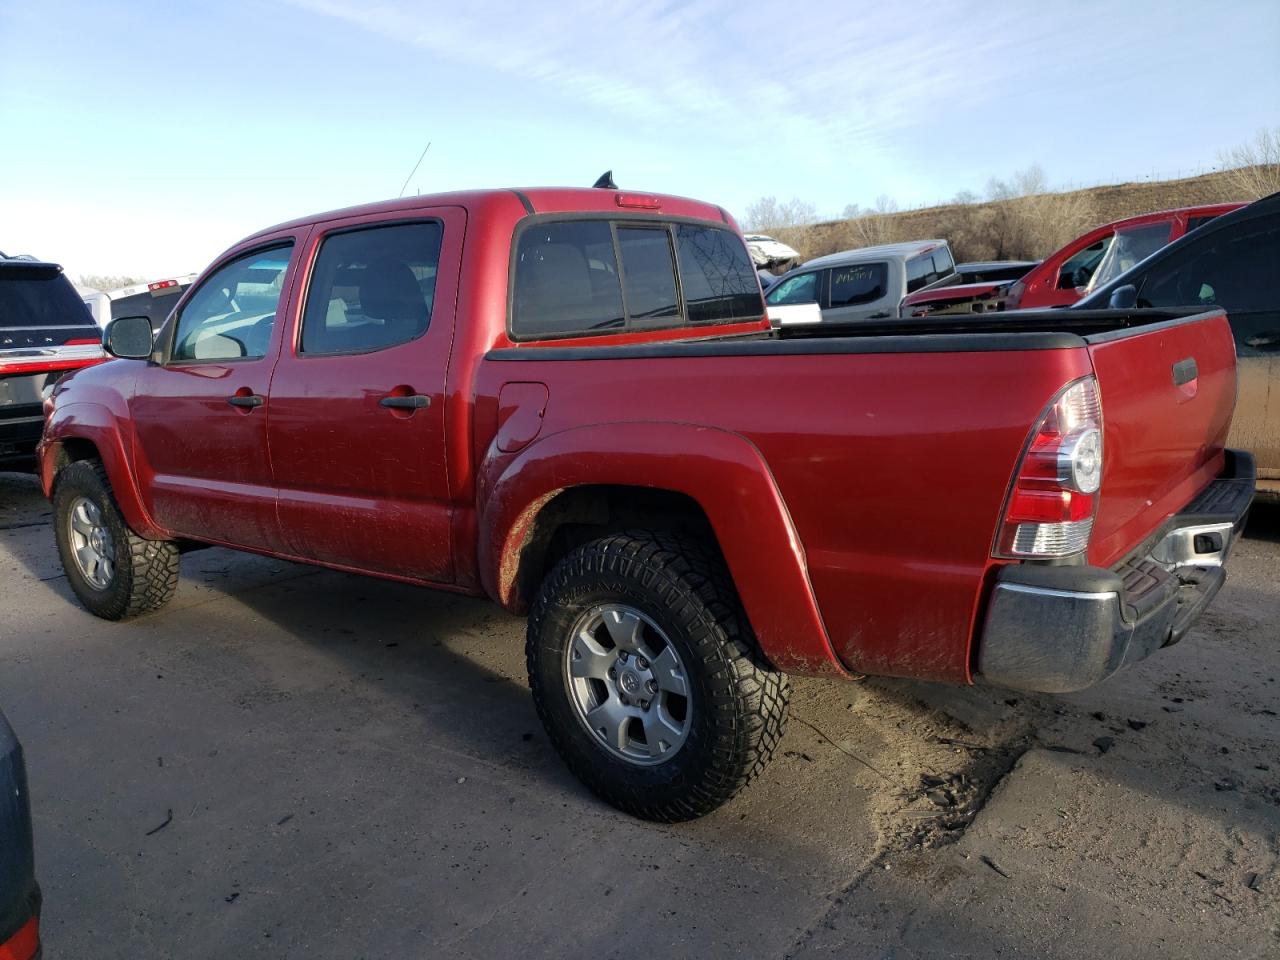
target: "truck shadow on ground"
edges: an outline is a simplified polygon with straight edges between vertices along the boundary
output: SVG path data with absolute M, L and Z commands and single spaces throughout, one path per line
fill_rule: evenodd
M 201 550 L 183 557 L 183 586 L 171 607 L 139 622 L 107 627 L 141 639 L 175 631 L 191 637 L 225 614 L 235 624 L 267 621 L 278 631 L 272 639 L 247 633 L 166 647 L 155 655 L 169 662 L 166 669 L 215 678 L 244 709 L 317 697 L 362 704 L 369 727 L 397 732 L 386 738 L 389 749 L 404 749 L 404 731 L 482 763 L 566 801 L 591 806 L 608 819 L 620 816 L 591 797 L 563 767 L 541 729 L 524 680 L 523 622 L 485 601 L 219 550 Z M 792 722 L 778 759 L 740 799 L 701 824 L 675 829 L 712 839 L 731 827 L 737 836 L 760 830 L 760 841 L 779 842 L 769 812 L 788 808 L 797 789 L 810 800 L 788 827 L 789 840 L 812 857 L 831 858 L 827 824 L 847 821 L 851 808 L 864 810 L 871 839 L 849 845 L 846 867 L 871 850 L 945 843 L 962 833 L 996 785 L 1029 747 L 1042 746 L 1097 760 L 1096 737 L 1139 739 L 1125 724 L 1132 714 L 1162 709 L 1128 670 L 1101 687 L 1102 711 L 1092 701 L 885 678 L 851 684 L 798 680 Z M 0 523 L 29 525 L 30 536 L 11 539 L 11 550 L 35 579 L 43 580 L 74 604 L 59 570 L 44 505 L 33 479 L 0 476 Z M 1098 769 L 1143 791 L 1157 791 L 1214 818 L 1228 817 L 1209 780 L 1203 790 L 1173 790 L 1146 769 L 1099 762 Z M 1280 510 L 1260 504 L 1251 518 L 1249 537 L 1280 539 Z M 925 817 L 932 781 L 944 780 L 955 803 Z M 214 660 L 235 657 L 241 676 L 230 679 Z

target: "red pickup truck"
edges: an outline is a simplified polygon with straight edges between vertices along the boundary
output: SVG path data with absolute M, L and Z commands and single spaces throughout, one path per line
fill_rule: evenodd
M 1223 562 L 1244 519 L 1254 485 L 1251 459 L 1223 449 L 1235 395 L 1234 341 L 1222 311 L 1068 311 L 933 324 L 923 319 L 790 334 L 770 329 L 753 266 L 735 224 L 721 208 L 687 199 L 604 189 L 529 189 L 424 196 L 319 215 L 263 230 L 224 253 L 186 294 L 154 339 L 145 318 L 117 318 L 104 335 L 114 360 L 63 379 L 51 396 L 41 453 L 43 487 L 53 502 L 57 543 L 72 590 L 96 615 L 115 620 L 157 609 L 173 595 L 184 545 L 214 544 L 475 595 L 529 615 L 527 654 L 532 693 L 551 740 L 574 772 L 601 796 L 632 814 L 665 821 L 699 816 L 723 803 L 762 770 L 783 736 L 790 673 L 840 678 L 863 672 L 1044 691 L 1075 691 L 1182 637 L 1224 580 Z

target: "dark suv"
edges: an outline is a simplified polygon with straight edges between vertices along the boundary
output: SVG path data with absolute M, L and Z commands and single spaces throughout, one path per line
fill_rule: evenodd
M 101 332 L 81 298 L 57 264 L 0 254 L 0 468 L 21 465 L 32 457 L 43 426 L 42 401 L 45 388 L 52 385 L 66 371 L 94 364 L 106 358 L 101 348 Z

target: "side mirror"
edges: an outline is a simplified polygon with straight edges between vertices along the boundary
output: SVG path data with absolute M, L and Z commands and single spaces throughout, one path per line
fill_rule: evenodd
M 115 357 L 127 359 L 148 359 L 152 353 L 154 342 L 154 337 L 149 318 L 142 316 L 129 316 L 114 319 L 106 326 L 103 339 L 103 346 L 106 351 Z
M 1110 308 L 1126 310 L 1135 308 L 1137 297 L 1137 287 L 1132 284 L 1126 284 L 1113 289 L 1110 295 L 1109 302 Z

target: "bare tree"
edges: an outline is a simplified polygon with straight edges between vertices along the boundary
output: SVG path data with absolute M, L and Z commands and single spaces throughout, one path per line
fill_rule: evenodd
M 79 286 L 104 291 L 113 290 L 143 282 L 143 278 L 125 275 L 90 275 L 80 274 L 78 282 Z
M 1280 127 L 1262 128 L 1252 140 L 1220 153 L 1218 158 L 1227 172 L 1227 179 L 1236 195 L 1233 199 L 1252 200 L 1280 191 Z
M 775 196 L 767 196 L 759 199 L 748 206 L 742 223 L 747 230 L 766 231 L 809 226 L 818 220 L 817 208 L 814 204 L 795 198 L 781 204 Z

